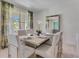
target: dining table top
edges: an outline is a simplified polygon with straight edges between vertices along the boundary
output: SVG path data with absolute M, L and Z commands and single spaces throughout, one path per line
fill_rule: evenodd
M 38 47 L 44 43 L 49 40 L 48 37 L 44 36 L 21 36 L 18 38 L 23 39 L 25 40 L 23 40 L 25 44 L 25 45 L 32 46 L 30 47 L 37 48 Z

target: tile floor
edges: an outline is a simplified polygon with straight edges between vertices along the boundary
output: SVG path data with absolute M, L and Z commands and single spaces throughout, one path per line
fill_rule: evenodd
M 0 58 L 7 58 L 8 56 L 8 48 L 4 48 L 6 49 L 0 49 Z
M 62 57 L 65 58 L 70 58 L 79 57 L 75 55 L 75 50 L 73 46 L 71 45 L 64 45 L 63 48 L 63 52 Z M 7 58 L 8 56 L 8 48 L 2 50 L 1 48 L 0 53 L 0 58 Z

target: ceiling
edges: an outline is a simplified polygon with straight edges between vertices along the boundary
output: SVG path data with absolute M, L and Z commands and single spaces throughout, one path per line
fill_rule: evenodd
M 36 11 L 37 10 L 41 10 L 48 9 L 50 6 L 50 8 L 54 6 L 59 6 L 58 3 L 59 5 L 59 0 L 4 0 L 10 2 L 15 4 L 15 3 L 23 6 L 31 9 Z
M 55 4 L 59 1 L 57 0 L 15 0 L 15 2 L 17 2 L 27 7 L 30 7 L 33 8 L 31 7 L 36 8 L 42 9 L 43 8 L 48 8 L 48 7 L 53 5 L 51 4 L 55 5 L 57 5 Z
M 71 6 L 69 7 L 74 7 L 78 5 L 79 5 L 79 0 L 5 0 L 7 1 L 21 5 L 28 8 L 36 11 L 37 10 L 42 10 L 50 8 L 56 8 L 67 7 Z

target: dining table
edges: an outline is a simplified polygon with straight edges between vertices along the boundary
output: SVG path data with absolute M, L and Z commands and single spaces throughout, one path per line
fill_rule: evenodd
M 25 45 L 32 47 L 36 49 L 37 48 L 48 41 L 50 39 L 46 36 L 21 36 L 18 38 L 22 39 Z

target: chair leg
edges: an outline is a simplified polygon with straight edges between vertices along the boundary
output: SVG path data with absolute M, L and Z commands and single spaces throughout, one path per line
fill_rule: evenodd
M 44 58 L 44 57 L 37 55 L 35 56 L 38 58 Z
M 30 58 L 36 58 L 36 56 L 35 51 L 31 56 L 27 57 Z

